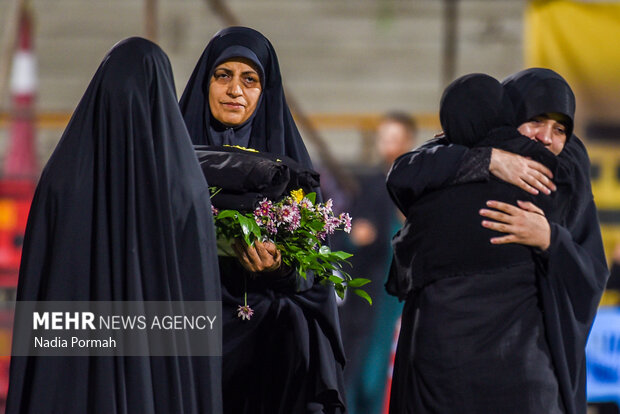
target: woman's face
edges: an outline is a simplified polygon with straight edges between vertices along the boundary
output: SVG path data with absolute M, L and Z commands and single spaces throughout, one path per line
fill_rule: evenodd
M 549 150 L 557 156 L 562 150 L 566 142 L 566 128 L 560 121 L 560 117 L 553 114 L 543 114 L 532 119 L 520 125 L 518 129 L 521 134 L 540 142 Z
M 224 125 L 234 127 L 242 124 L 249 119 L 256 109 L 262 89 L 259 74 L 254 64 L 249 60 L 242 58 L 234 58 L 218 65 L 215 69 L 209 83 L 209 107 L 213 116 Z

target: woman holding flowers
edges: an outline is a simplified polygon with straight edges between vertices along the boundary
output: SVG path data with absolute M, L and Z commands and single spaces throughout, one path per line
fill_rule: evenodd
M 224 329 L 223 364 L 223 384 L 224 412 L 229 413 L 344 413 L 344 395 L 342 391 L 342 372 L 344 361 L 333 289 L 315 282 L 311 274 L 304 278 L 283 263 L 281 253 L 274 243 L 257 241 L 250 247 L 242 241 L 233 245 L 237 257 L 220 257 Z M 180 102 L 182 113 L 194 144 L 250 147 L 258 151 L 291 158 L 304 167 L 312 168 L 311 161 L 285 100 L 277 57 L 269 40 L 255 30 L 242 27 L 231 27 L 218 32 L 205 49 L 187 85 Z M 283 218 L 294 222 L 295 216 Z M 265 214 L 269 214 L 265 204 Z

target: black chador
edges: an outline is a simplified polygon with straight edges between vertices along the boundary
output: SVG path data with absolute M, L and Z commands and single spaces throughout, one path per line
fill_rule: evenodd
M 130 38 L 117 44 L 106 56 L 95 74 L 41 176 L 29 215 L 18 285 L 17 300 L 34 301 L 217 301 L 221 299 L 215 237 L 208 188 L 197 161 L 178 106 L 169 59 L 158 46 L 142 38 Z M 139 357 L 16 357 L 12 358 L 7 414 L 69 413 L 84 414 L 184 413 L 188 414 L 221 413 L 221 357 Z

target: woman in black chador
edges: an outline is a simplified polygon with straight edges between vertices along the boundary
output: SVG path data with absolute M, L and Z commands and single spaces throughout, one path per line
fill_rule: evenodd
M 231 414 L 326 413 L 344 411 L 342 376 L 344 361 L 333 288 L 313 283 L 311 275 L 306 281 L 293 271 L 282 265 L 279 253 L 272 242 L 257 243 L 250 247 L 237 246 L 238 258 L 220 257 L 224 325 L 223 374 L 224 411 Z M 272 45 L 263 35 L 251 28 L 231 27 L 218 32 L 205 48 L 179 103 L 194 145 L 238 145 L 277 155 L 284 155 L 311 169 L 311 161 L 285 100 L 277 57 Z M 247 291 L 247 303 L 254 313 L 249 320 L 239 317 L 238 306 L 244 304 Z
M 549 215 L 559 216 L 562 209 L 548 195 L 530 196 L 524 191 L 498 179 L 482 182 L 455 184 L 442 189 L 424 192 L 424 179 L 414 179 L 411 183 L 422 196 L 413 203 L 406 203 L 407 222 L 394 240 L 394 263 L 401 276 L 390 279 L 412 291 L 403 314 L 401 337 L 397 357 L 391 411 L 395 413 L 509 413 L 515 408 L 521 413 L 562 413 L 559 393 L 544 332 L 543 321 L 536 293 L 536 268 L 531 248 L 520 245 L 492 245 L 488 240 L 500 234 L 480 227 L 479 211 L 490 197 L 502 202 L 533 201 Z M 500 83 L 487 75 L 473 74 L 457 79 L 445 91 L 441 101 L 440 118 L 447 141 L 469 147 L 493 145 L 540 161 L 554 171 L 557 164 L 555 156 L 542 145 L 520 134 L 516 128 L 512 106 Z M 517 408 L 507 394 L 518 391 L 521 401 Z
M 142 38 L 130 38 L 119 43 L 107 54 L 94 76 L 53 154 L 44 169 L 32 203 L 26 233 L 17 294 L 18 301 L 218 301 L 220 297 L 215 239 L 208 188 L 196 159 L 177 102 L 169 59 L 158 46 Z M 221 359 L 214 357 L 135 357 L 14 357 L 11 366 L 7 413 L 102 413 L 188 413 L 221 413 Z
M 555 180 L 558 188 L 546 217 L 541 208 L 547 201 L 542 194 L 530 202 L 501 201 L 490 192 L 471 228 L 472 233 L 488 232 L 485 250 L 471 252 L 479 256 L 493 248 L 530 248 L 536 271 L 516 274 L 514 261 L 506 260 L 500 274 L 489 268 L 481 270 L 473 277 L 444 278 L 417 290 L 410 276 L 396 262 L 387 287 L 390 292 L 406 300 L 392 391 L 391 413 L 428 412 L 490 413 L 557 412 L 575 414 L 585 412 L 585 342 L 608 275 L 599 227 L 589 181 L 589 161 L 583 144 L 572 134 L 575 98 L 567 82 L 552 70 L 534 68 L 517 73 L 503 82 L 504 90 L 512 102 L 519 132 L 543 145 L 558 158 L 556 169 L 548 168 L 534 159 L 524 157 L 517 151 L 493 142 L 472 147 L 450 142 L 447 136 L 432 141 L 398 159 L 390 172 L 388 186 L 396 203 L 403 209 L 413 205 L 430 190 L 448 191 L 451 185 L 469 183 L 492 184 L 498 178 L 531 193 L 549 193 L 557 188 L 549 179 Z M 460 375 L 467 386 L 455 393 L 449 388 Z M 438 351 L 455 353 L 448 361 L 434 358 Z M 446 371 L 434 377 L 435 367 L 445 364 Z M 428 321 L 438 322 L 442 329 L 434 332 Z M 417 372 L 430 372 L 431 376 L 422 381 Z M 437 309 L 430 318 L 423 313 L 430 307 Z M 461 200 L 453 200 L 453 209 L 460 208 Z M 512 284 L 500 283 L 512 274 Z M 410 398 L 410 390 L 416 389 L 416 398 Z M 395 238 L 395 246 L 404 241 Z M 455 347 L 460 339 L 467 342 Z

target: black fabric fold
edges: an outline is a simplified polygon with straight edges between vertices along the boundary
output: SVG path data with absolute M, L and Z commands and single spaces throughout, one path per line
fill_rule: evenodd
M 290 172 L 288 167 L 284 164 L 248 154 L 227 152 L 212 150 L 196 151 L 203 172 L 210 185 L 218 188 L 225 192 L 242 194 L 250 192 L 262 194 L 266 197 L 273 200 L 282 196 L 290 180 Z
M 320 175 L 312 169 L 303 166 L 289 157 L 228 146 L 212 146 L 198 145 L 194 148 L 204 175 L 210 185 L 217 188 L 217 194 L 213 196 L 212 201 L 217 208 L 229 208 L 247 210 L 250 205 L 256 206 L 256 200 L 260 201 L 264 198 L 274 201 L 278 201 L 294 190 L 302 189 L 304 193 L 317 192 L 320 184 Z
M 232 210 L 237 210 L 241 212 L 249 212 L 253 211 L 258 207 L 260 202 L 266 198 L 265 194 L 251 192 L 247 192 L 239 194 L 237 193 L 230 193 L 225 191 L 221 191 L 211 197 L 211 201 L 213 206 L 218 209 L 223 210 L 231 209 Z

